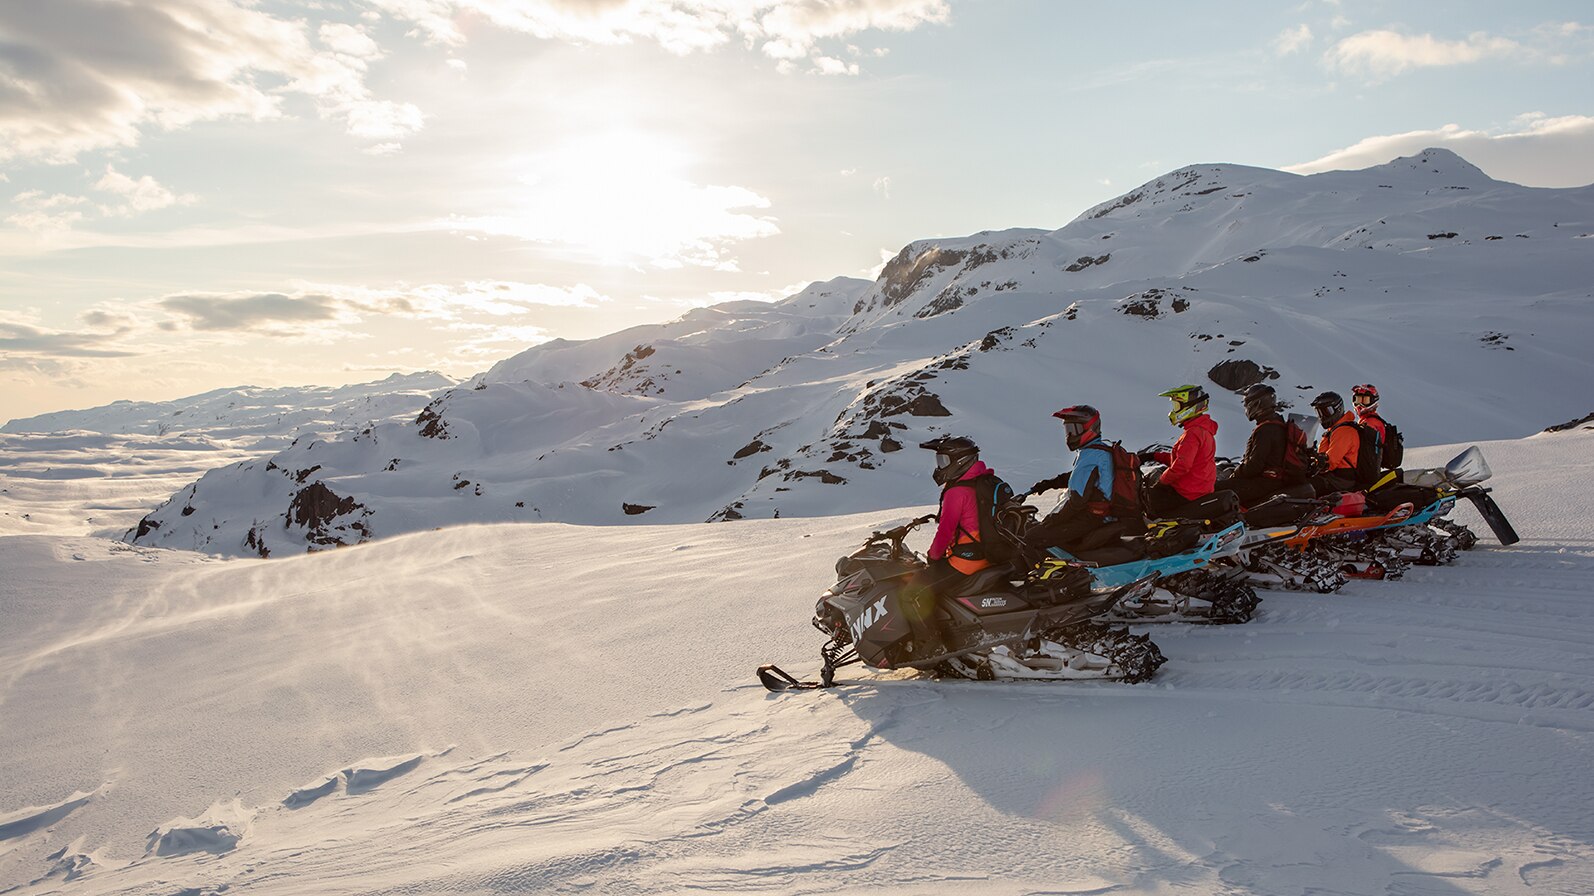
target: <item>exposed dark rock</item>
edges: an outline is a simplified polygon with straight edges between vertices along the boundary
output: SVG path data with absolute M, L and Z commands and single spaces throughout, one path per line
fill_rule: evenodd
M 244 541 L 244 545 L 256 553 L 263 559 L 269 558 L 270 552 L 264 541 L 257 522 L 248 532 Z
M 742 459 L 756 453 L 772 450 L 772 448 L 756 438 L 733 454 L 734 459 Z
M 656 505 L 646 505 L 634 504 L 622 502 L 622 510 L 627 515 L 640 515 L 650 510 L 655 509 Z
M 1182 296 L 1176 296 L 1171 303 L 1171 308 L 1174 313 L 1181 313 L 1188 309 L 1190 304 L 1188 300 Z
M 1427 237 L 1430 240 L 1447 239 L 1453 239 L 1459 235 L 1455 232 L 1442 232 L 1440 233 L 1436 233 L 1428 234 Z
M 159 521 L 147 516 L 139 522 L 134 540 L 141 539 L 149 533 L 159 529 L 161 525 Z
M 940 417 L 951 416 L 951 412 L 947 410 L 936 395 L 925 391 L 909 402 L 905 410 L 910 416 L 922 417 L 931 416 Z
M 1547 427 L 1543 432 L 1558 432 L 1568 430 L 1582 426 L 1585 424 L 1594 424 L 1594 412 L 1591 413 L 1581 418 L 1572 420 L 1564 423 Z
M 446 424 L 441 415 L 441 405 L 444 396 L 440 396 L 427 405 L 420 413 L 415 421 L 420 428 L 419 435 L 427 438 L 446 439 L 450 438 Z
M 904 446 L 898 441 L 890 437 L 886 437 L 881 440 L 880 447 L 881 451 L 885 453 L 892 453 L 901 450 Z
M 365 508 L 351 497 L 339 497 L 319 479 L 298 492 L 291 501 L 288 510 L 288 522 L 307 528 L 307 540 L 314 544 L 346 544 L 343 540 L 328 529 L 337 518 L 346 516 Z M 348 528 L 364 535 L 368 534 L 363 523 L 354 522 Z
M 906 299 L 938 270 L 961 263 L 968 253 L 958 250 L 948 250 L 937 247 L 927 248 L 915 255 L 910 254 L 915 247 L 907 246 L 883 268 L 880 278 L 883 307 L 893 307 Z
M 1494 331 L 1490 331 L 1480 338 L 1480 342 L 1493 349 L 1501 349 L 1514 351 L 1514 347 L 1506 344 L 1510 335 Z
M 846 484 L 846 479 L 827 470 L 819 470 L 817 471 L 791 471 L 784 477 L 787 481 L 805 478 L 819 478 L 823 484 L 842 485 Z
M 1207 375 L 1210 380 L 1221 387 L 1234 392 L 1240 392 L 1253 385 L 1268 379 L 1276 379 L 1280 376 L 1277 371 L 1246 359 L 1231 359 L 1220 362 L 1210 369 Z
M 1083 256 L 1079 258 L 1074 262 L 1066 266 L 1064 270 L 1068 272 L 1078 272 L 1092 266 L 1104 264 L 1110 260 L 1110 253 L 1095 257 Z
M 297 471 L 293 476 L 298 483 L 302 484 L 315 472 L 322 468 L 321 465 L 317 464 L 309 468 Z

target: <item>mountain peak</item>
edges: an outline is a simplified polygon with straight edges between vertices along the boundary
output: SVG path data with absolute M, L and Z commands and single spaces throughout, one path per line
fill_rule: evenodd
M 1450 181 L 1494 182 L 1486 173 L 1451 150 L 1435 147 L 1431 147 L 1409 156 L 1402 156 L 1382 165 L 1369 167 L 1364 171 L 1371 173 L 1405 174 L 1409 172 L 1425 177 L 1438 175 Z

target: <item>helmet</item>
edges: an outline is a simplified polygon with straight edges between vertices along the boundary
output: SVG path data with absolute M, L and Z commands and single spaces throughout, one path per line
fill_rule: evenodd
M 1242 393 L 1244 410 L 1248 420 L 1255 422 L 1267 415 L 1276 412 L 1280 408 L 1275 389 L 1271 386 L 1260 382 L 1249 387 Z
M 957 481 L 978 460 L 979 448 L 971 439 L 964 437 L 943 436 L 922 443 L 918 447 L 936 452 L 936 469 L 933 475 L 935 483 L 944 486 Z
M 1179 425 L 1207 411 L 1209 397 L 1202 386 L 1187 384 L 1173 388 L 1158 394 L 1173 399 L 1173 408 L 1169 414 L 1170 423 Z
M 1317 410 L 1320 422 L 1326 428 L 1343 416 L 1345 412 L 1344 400 L 1337 392 L 1327 391 L 1318 394 L 1311 403 L 1312 407 Z
M 1101 433 L 1099 412 L 1092 406 L 1083 404 L 1068 407 L 1055 412 L 1053 416 L 1064 421 L 1065 429 L 1065 437 L 1068 449 L 1076 451 L 1082 446 L 1100 437 Z
M 1371 384 L 1363 384 L 1353 387 L 1353 395 L 1352 402 L 1358 416 L 1376 411 L 1379 400 L 1379 394 L 1377 388 Z

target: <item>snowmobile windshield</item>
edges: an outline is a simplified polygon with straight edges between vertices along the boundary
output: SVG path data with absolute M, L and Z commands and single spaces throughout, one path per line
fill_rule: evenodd
M 1491 478 L 1492 472 L 1488 464 L 1477 446 L 1471 446 L 1446 464 L 1445 477 L 1457 486 L 1463 487 L 1483 482 Z

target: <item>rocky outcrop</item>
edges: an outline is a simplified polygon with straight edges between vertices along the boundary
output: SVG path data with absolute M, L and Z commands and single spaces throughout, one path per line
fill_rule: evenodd
M 1246 359 L 1231 359 L 1218 363 L 1207 372 L 1208 379 L 1223 388 L 1235 392 L 1241 392 L 1253 385 L 1269 379 L 1276 379 L 1280 376 L 1277 371 Z

